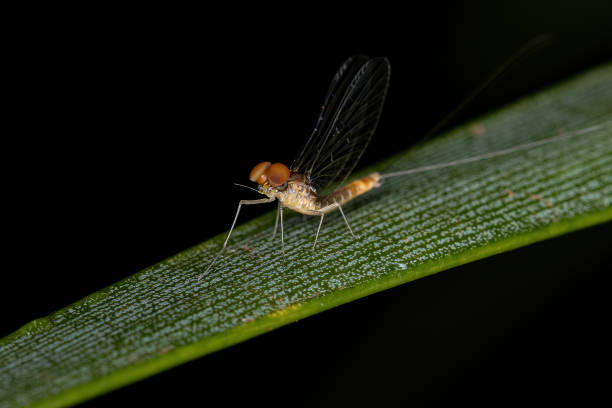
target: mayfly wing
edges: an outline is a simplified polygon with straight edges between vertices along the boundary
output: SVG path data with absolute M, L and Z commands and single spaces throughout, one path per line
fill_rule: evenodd
M 370 58 L 363 55 L 356 55 L 347 59 L 339 68 L 333 78 L 325 97 L 314 127 L 310 135 L 300 150 L 291 167 L 292 169 L 304 171 L 309 159 L 312 159 L 315 152 L 316 143 L 325 133 L 326 128 L 331 121 L 330 119 L 340 103 L 341 98 L 345 93 L 355 75 L 359 70 Z
M 345 181 L 354 168 L 369 142 L 377 126 L 387 92 L 390 74 L 390 66 L 387 58 L 376 58 L 370 59 L 361 55 L 350 58 L 341 66 L 333 79 L 312 133 L 291 166 L 291 170 L 305 174 L 320 194 L 326 191 L 330 191 Z

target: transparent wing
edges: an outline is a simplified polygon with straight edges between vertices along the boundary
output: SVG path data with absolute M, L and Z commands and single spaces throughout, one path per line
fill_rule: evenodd
M 342 64 L 335 74 L 329 87 L 319 114 L 311 134 L 302 147 L 299 153 L 292 164 L 291 168 L 304 172 L 308 169 L 307 165 L 308 161 L 314 158 L 315 150 L 313 148 L 323 135 L 325 134 L 331 120 L 354 76 L 359 70 L 370 58 L 363 55 L 356 55 L 351 57 Z
M 377 58 L 369 59 L 361 54 L 348 59 L 339 69 L 333 79 L 313 131 L 302 148 L 290 170 L 305 174 L 320 194 L 332 190 L 345 181 L 352 171 L 366 148 L 377 126 L 387 91 L 390 74 L 390 66 L 387 58 Z

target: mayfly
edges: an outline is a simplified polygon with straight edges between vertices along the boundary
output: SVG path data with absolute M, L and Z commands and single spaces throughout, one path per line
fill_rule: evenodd
M 320 217 L 313 245 L 314 251 L 325 215 L 337 209 L 340 213 L 351 235 L 356 237 L 341 207 L 347 202 L 379 186 L 383 179 L 434 170 L 482 160 L 512 153 L 591 131 L 590 127 L 577 132 L 563 134 L 497 151 L 444 163 L 384 174 L 375 172 L 357 180 L 344 184 L 368 145 L 377 127 L 389 85 L 390 65 L 386 58 L 370 58 L 360 55 L 350 58 L 341 65 L 332 80 L 313 130 L 289 168 L 283 163 L 261 162 L 252 168 L 248 179 L 258 184 L 257 188 L 247 187 L 267 197 L 265 198 L 240 201 L 232 225 L 222 248 L 199 279 L 211 269 L 226 247 L 236 223 L 242 206 L 278 202 L 277 214 L 273 234 L 274 239 L 280 219 L 282 252 L 284 256 L 283 208 L 288 208 L 302 214 Z M 478 89 L 463 102 L 466 103 L 506 69 L 518 57 L 543 41 L 539 39 L 534 43 L 526 45 Z M 457 109 L 443 120 L 443 122 L 455 113 Z
M 237 220 L 242 206 L 269 203 L 278 200 L 278 208 L 273 236 L 275 236 L 279 221 L 281 228 L 281 246 L 284 254 L 283 209 L 287 208 L 306 215 L 319 216 L 320 219 L 313 246 L 314 251 L 324 217 L 329 211 L 339 210 L 351 234 L 354 234 L 342 209 L 343 204 L 379 185 L 380 173 L 374 173 L 346 185 L 342 185 L 361 157 L 377 127 L 389 85 L 390 65 L 386 58 L 369 58 L 363 55 L 356 55 L 344 62 L 333 77 L 313 130 L 289 168 L 281 163 L 262 162 L 253 167 L 248 178 L 258 184 L 256 191 L 267 198 L 240 201 L 230 230 L 221 250 L 213 260 L 205 273 L 210 269 L 226 247 Z

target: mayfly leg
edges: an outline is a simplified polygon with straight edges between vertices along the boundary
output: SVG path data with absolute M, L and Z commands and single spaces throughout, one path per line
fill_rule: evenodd
M 273 241 L 275 237 L 277 230 L 281 208 L 281 203 L 279 200 L 278 205 L 279 203 L 277 210 L 274 228 L 273 233 L 271 239 Z
M 285 262 L 284 241 L 283 215 L 283 209 L 282 202 L 279 201 L 278 209 L 277 218 L 280 218 L 281 232 L 281 249 L 282 255 L 281 264 L 281 268 L 284 269 Z M 284 290 L 285 284 L 285 278 L 283 273 L 282 278 L 282 286 Z
M 339 210 L 353 238 L 357 238 L 353 232 L 347 219 L 342 209 L 340 204 L 336 201 L 334 203 L 322 208 L 322 209 L 317 212 L 317 216 L 319 213 L 321 216 L 317 231 L 315 236 L 315 240 L 313 246 L 313 251 L 315 250 L 318 237 L 322 224 L 325 213 L 326 213 L 336 208 Z
M 281 235 L 281 241 L 282 255 L 284 261 L 284 237 L 283 218 L 283 210 L 282 203 L 279 202 L 278 213 L 280 215 Z
M 234 219 L 227 237 L 221 249 L 217 254 L 205 272 L 198 276 L 198 282 L 212 267 L 223 252 L 226 247 L 239 215 L 240 211 L 242 205 L 251 205 L 269 203 L 275 200 L 275 198 L 263 198 L 265 199 L 249 200 L 240 200 Z M 282 227 L 282 218 L 281 220 L 281 229 Z
M 335 202 L 350 232 L 353 237 L 353 238 L 357 238 L 353 232 L 347 219 L 344 213 L 340 204 L 336 202 Z
M 315 237 L 315 239 L 312 250 L 314 251 L 315 249 L 318 238 L 318 237 L 321 227 L 325 213 L 321 213 L 321 216 L 319 224 Z
M 284 238 L 283 215 L 283 209 L 282 202 L 278 200 L 278 205 L 275 223 L 274 229 L 272 237 L 272 240 L 274 240 L 277 230 L 279 219 L 280 217 L 281 233 L 281 245 L 282 265 L 283 269 L 284 267 L 285 258 L 284 245 Z

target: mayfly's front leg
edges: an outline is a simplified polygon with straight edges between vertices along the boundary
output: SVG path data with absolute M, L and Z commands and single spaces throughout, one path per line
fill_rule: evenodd
M 321 216 L 315 239 L 313 246 L 313 250 L 314 252 L 318 238 L 318 237 L 322 224 L 325 213 L 329 212 L 336 208 L 338 208 L 353 238 L 356 238 L 350 226 L 346 217 L 345 216 L 339 203 L 335 202 L 334 203 L 322 208 L 314 214 Z
M 241 209 L 242 205 L 251 205 L 269 203 L 275 200 L 275 198 L 264 198 L 266 199 L 248 200 L 240 200 L 239 205 L 229 232 L 227 237 L 221 249 L 215 257 L 209 266 L 204 273 L 203 273 L 198 277 L 198 281 L 208 272 L 222 253 L 226 247 L 232 232 L 234 228 Z

